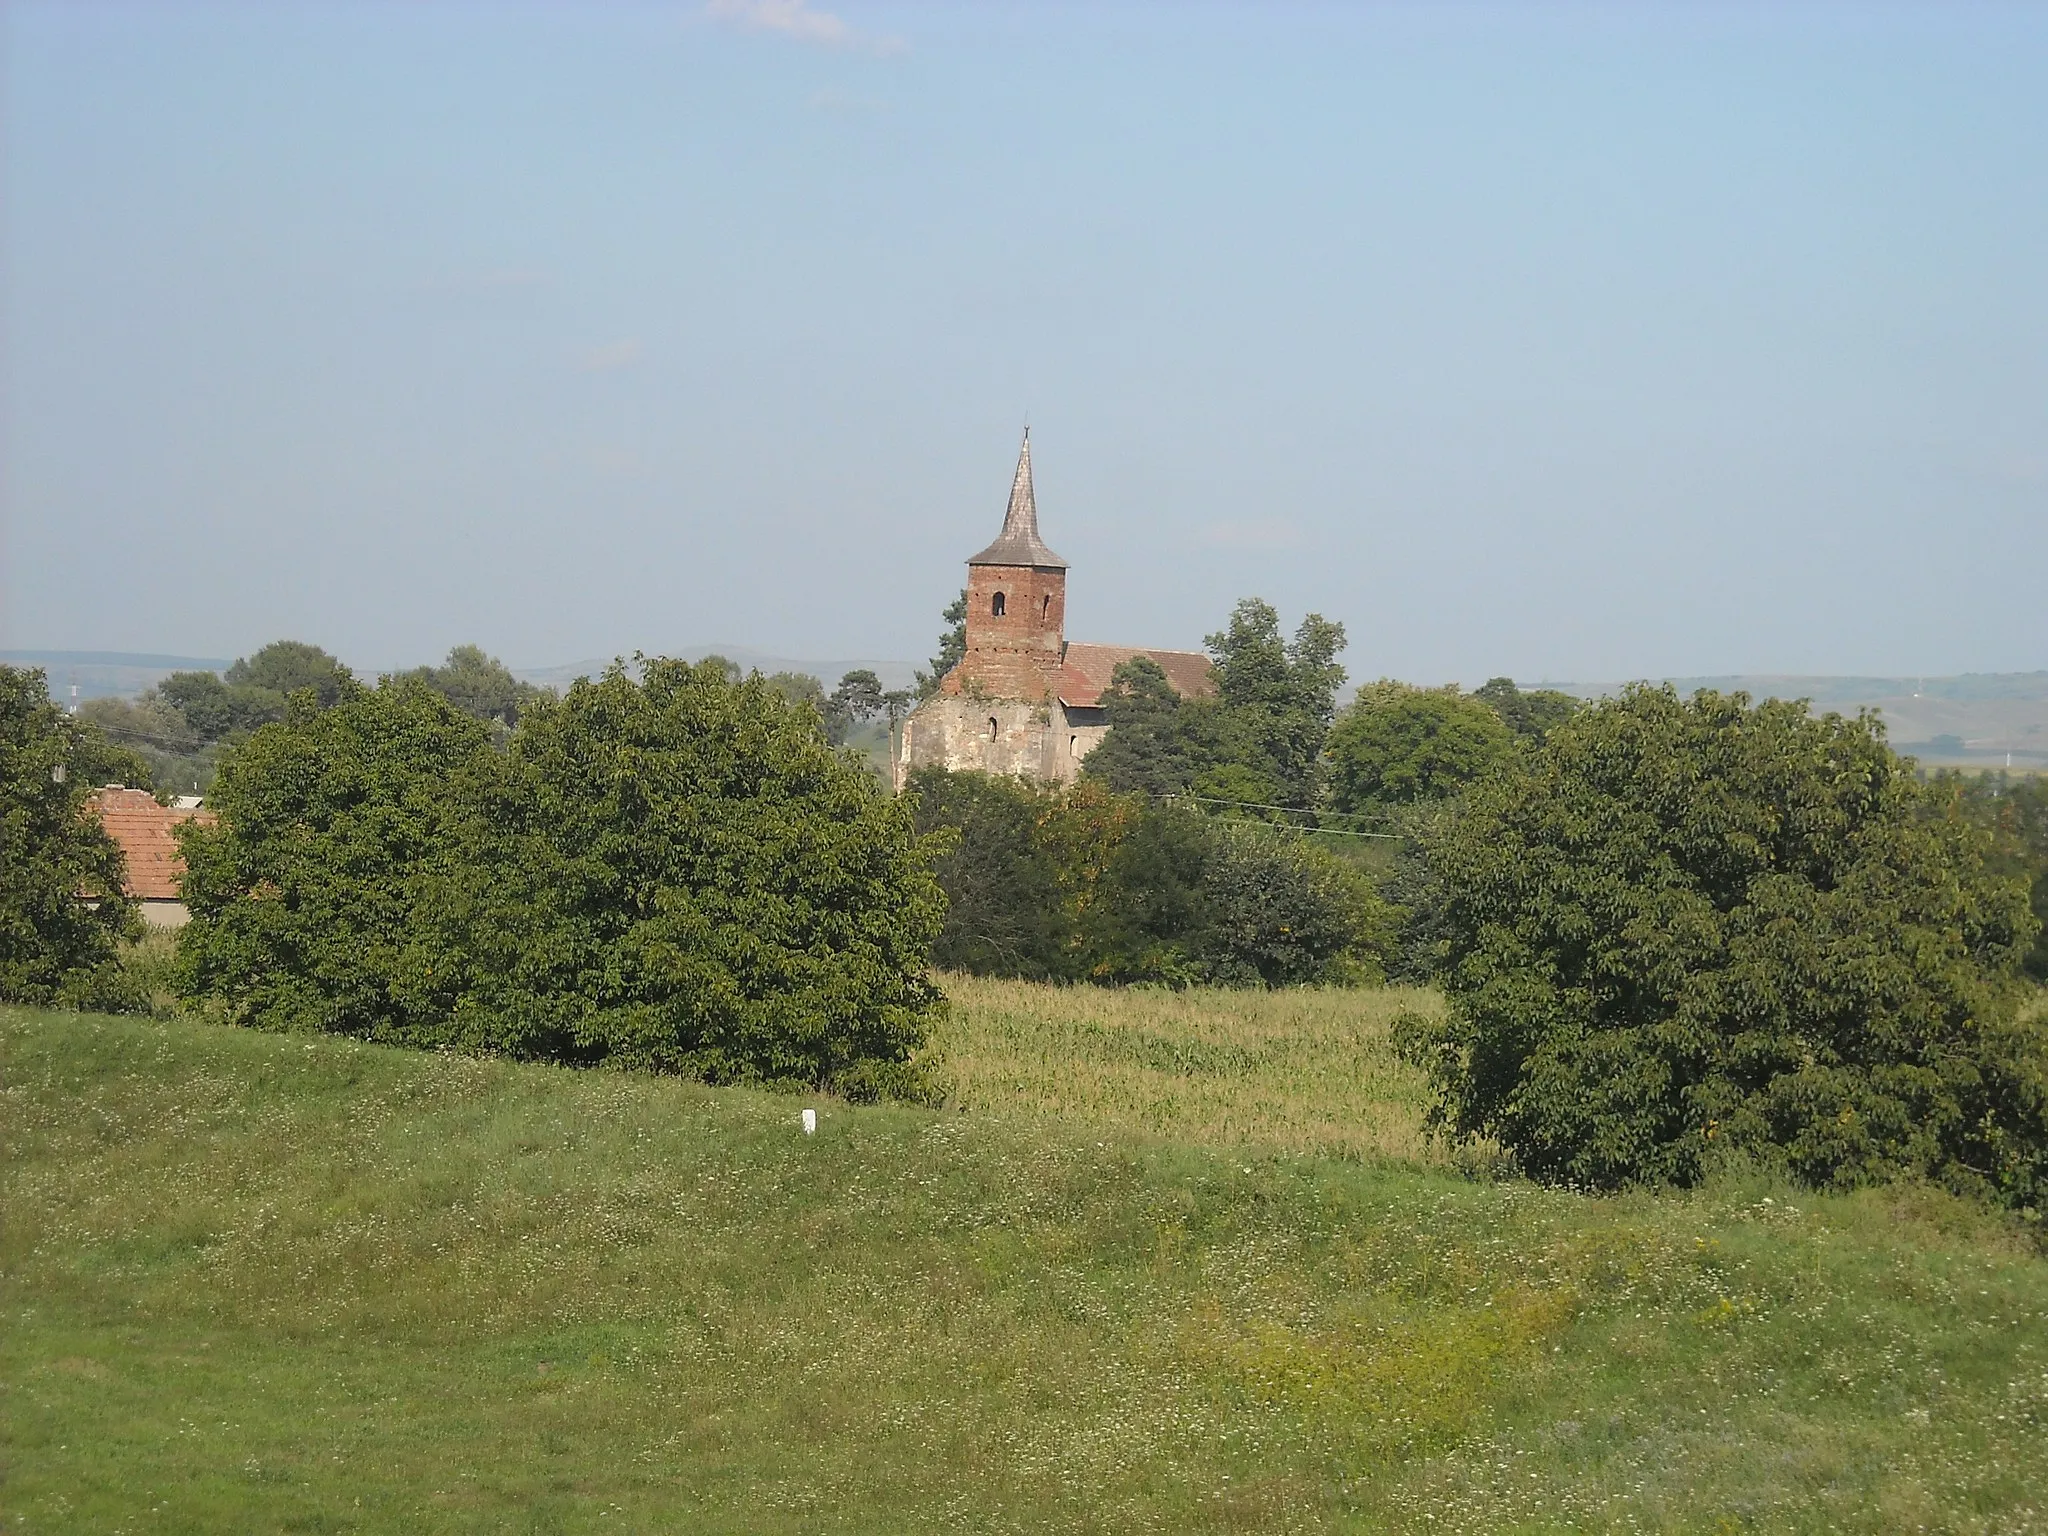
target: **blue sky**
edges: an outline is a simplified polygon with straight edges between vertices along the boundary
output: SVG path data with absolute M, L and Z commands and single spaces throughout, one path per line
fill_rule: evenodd
M 1242 594 L 1344 621 L 1353 677 L 1579 679 L 1742 671 L 1932 673 L 2048 666 L 2048 8 L 1983 6 L 913 6 L 790 0 L 678 5 L 52 5 L 5 8 L 2 646 L 238 654 L 281 634 L 319 641 L 366 669 L 413 663 L 474 639 L 520 666 L 724 641 L 794 656 L 927 656 L 963 561 L 999 524 L 1021 423 L 1032 422 L 1044 536 L 1069 560 L 1072 638 L 1194 647 Z

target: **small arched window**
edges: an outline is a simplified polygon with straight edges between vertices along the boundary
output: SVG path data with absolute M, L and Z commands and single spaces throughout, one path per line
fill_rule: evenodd
M 1045 621 L 1049 615 L 1050 596 L 1046 595 L 1041 598 L 1041 622 Z
M 1004 592 L 998 591 L 993 594 L 991 605 L 992 616 L 998 618 L 1005 617 L 1006 598 Z
M 989 717 L 988 724 L 989 739 L 992 744 L 998 740 L 999 730 L 998 720 L 994 717 Z

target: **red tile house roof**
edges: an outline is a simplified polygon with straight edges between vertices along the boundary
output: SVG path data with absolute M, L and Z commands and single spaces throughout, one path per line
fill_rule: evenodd
M 106 829 L 123 851 L 126 863 L 125 889 L 130 897 L 146 900 L 179 900 L 184 863 L 171 829 L 188 818 L 211 822 L 211 813 L 199 810 L 184 810 L 161 806 L 149 792 L 110 785 L 95 794 L 90 803 Z
M 1214 692 L 1211 659 L 1204 653 L 1069 642 L 1066 646 L 1056 692 L 1061 702 L 1071 707 L 1098 707 L 1102 693 L 1110 686 L 1117 665 L 1143 655 L 1158 664 L 1175 690 L 1184 697 L 1204 697 Z

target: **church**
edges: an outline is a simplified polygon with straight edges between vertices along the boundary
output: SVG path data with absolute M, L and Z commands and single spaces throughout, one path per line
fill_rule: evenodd
M 905 722 L 897 760 L 898 789 L 913 769 L 929 765 L 1015 775 L 1056 783 L 1071 782 L 1108 728 L 1101 700 L 1118 665 L 1141 655 L 1154 660 L 1182 696 L 1204 696 L 1214 691 L 1210 659 L 1204 653 L 1068 642 L 1063 634 L 1067 565 L 1039 536 L 1028 428 L 1019 455 L 1002 530 L 994 542 L 968 560 L 964 656 Z

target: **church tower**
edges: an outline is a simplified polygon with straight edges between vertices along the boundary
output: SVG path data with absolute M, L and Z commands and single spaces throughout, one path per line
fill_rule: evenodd
M 942 685 L 948 694 L 970 693 L 995 699 L 1040 702 L 1051 698 L 1057 686 L 1064 650 L 1065 562 L 1045 544 L 1039 534 L 1028 427 L 1021 448 L 1000 536 L 968 561 L 965 657 Z
M 1158 664 L 1177 693 L 1194 698 L 1214 692 L 1210 660 L 1202 653 L 1066 642 L 1064 632 L 1067 565 L 1039 536 L 1028 429 L 1018 458 L 1001 534 L 969 561 L 964 656 L 904 721 L 894 765 L 899 790 L 913 770 L 928 767 L 1017 775 L 1042 782 L 1071 783 L 1080 773 L 1082 761 L 1109 729 L 1103 698 L 1120 664 L 1142 655 Z

